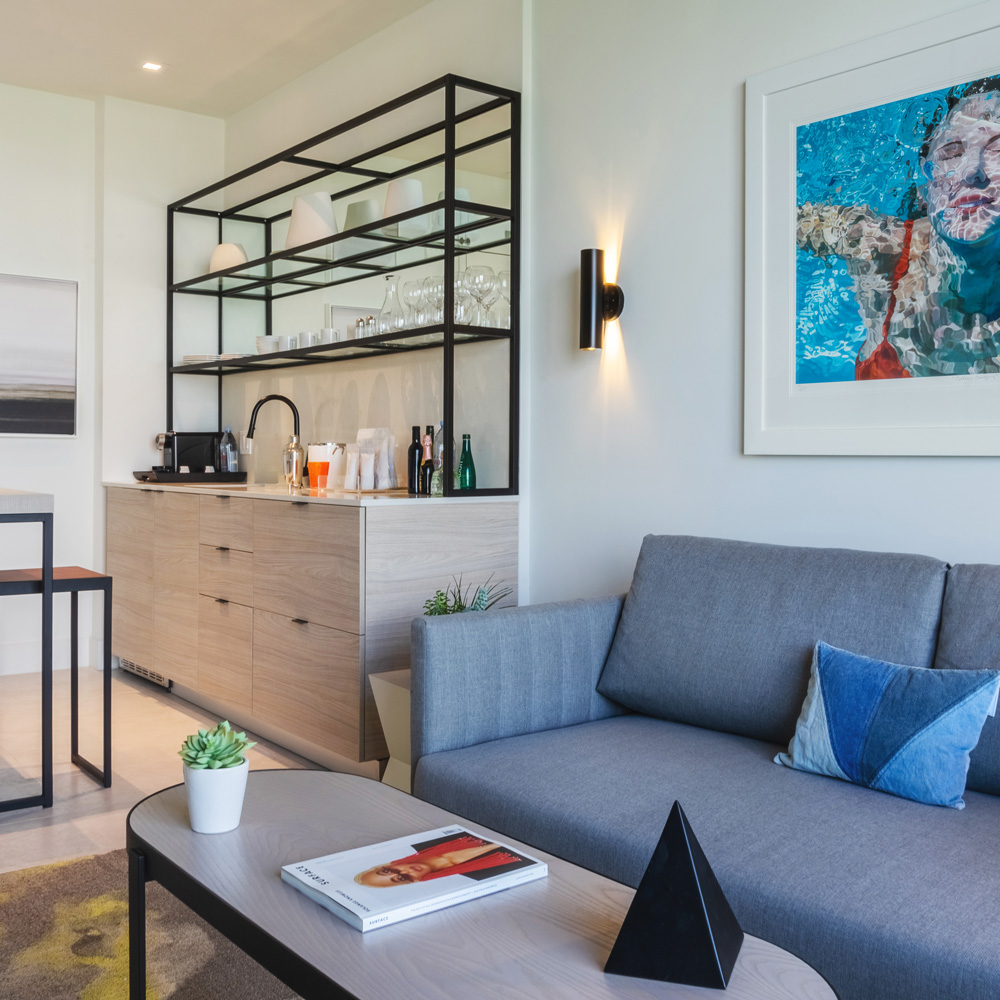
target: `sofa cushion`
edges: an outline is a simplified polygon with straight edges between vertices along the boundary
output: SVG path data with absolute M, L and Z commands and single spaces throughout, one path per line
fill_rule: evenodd
M 928 804 L 963 809 L 970 750 L 977 744 L 985 719 L 996 711 L 1000 671 L 938 670 L 900 665 L 857 655 L 819 642 L 814 652 L 807 695 L 788 752 L 776 755 L 775 762 L 794 768 L 833 777 Z
M 1000 669 L 1000 630 L 995 619 L 1000 605 L 1000 565 L 958 564 L 951 568 L 947 576 L 939 641 L 934 664 L 935 668 L 954 669 Z M 986 719 L 978 744 L 971 754 L 967 783 L 968 789 L 1000 796 L 1000 717 Z
M 789 741 L 806 692 L 812 652 L 818 639 L 870 657 L 918 666 L 932 666 L 947 564 L 925 556 L 780 546 L 695 537 L 650 535 L 644 539 L 615 638 L 597 690 L 630 709 L 660 718 L 782 743 Z
M 989 1000 L 1000 996 L 1000 958 L 993 915 L 1000 895 L 1000 867 L 994 864 L 1000 819 L 1000 798 L 968 792 L 966 810 L 937 809 L 842 782 L 773 765 L 777 745 L 631 715 L 424 756 L 415 770 L 416 794 L 444 808 L 634 887 L 640 880 L 675 799 L 679 801 L 744 930 L 781 946 L 812 964 L 845 1000 Z

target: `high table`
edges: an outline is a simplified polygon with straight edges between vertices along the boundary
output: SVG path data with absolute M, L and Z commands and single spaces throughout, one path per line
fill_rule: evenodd
M 41 664 L 42 706 L 42 794 L 0 801 L 0 812 L 32 806 L 52 807 L 53 801 L 53 741 L 52 728 L 53 670 L 52 653 L 53 600 L 53 522 L 54 500 L 53 495 L 6 489 L 0 489 L 0 523 L 40 522 L 42 527 L 42 561 L 41 584 L 42 608 L 42 660 Z M 16 592 L 0 583 L 0 596 Z
M 130 1000 L 144 1000 L 147 994 L 145 955 L 145 882 L 157 881 L 307 1000 L 608 1000 L 710 1000 L 724 996 L 720 991 L 603 974 L 603 967 L 633 896 L 633 890 L 373 780 L 349 774 L 298 770 L 268 770 L 249 773 L 241 826 L 227 834 L 203 835 L 190 830 L 184 785 L 173 786 L 141 801 L 128 816 Z M 521 848 L 549 863 L 549 877 L 363 934 L 279 879 L 281 865 L 454 824 L 468 826 L 477 834 Z M 777 946 L 747 934 L 724 1000 L 837 1000 L 834 991 L 813 968 Z

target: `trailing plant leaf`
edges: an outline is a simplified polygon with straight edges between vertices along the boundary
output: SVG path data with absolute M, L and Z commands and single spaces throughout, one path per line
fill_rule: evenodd
M 197 733 L 187 737 L 179 752 L 185 764 L 191 769 L 220 769 L 240 766 L 244 762 L 246 751 L 257 745 L 255 741 L 248 741 L 245 732 L 234 734 L 228 721 L 222 721 L 211 729 L 199 729 Z

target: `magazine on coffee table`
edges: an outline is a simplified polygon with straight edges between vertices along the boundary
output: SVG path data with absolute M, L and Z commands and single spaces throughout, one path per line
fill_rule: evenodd
M 548 865 L 506 845 L 479 836 L 461 826 L 450 826 L 284 866 L 280 878 L 359 930 L 368 931 L 547 876 Z

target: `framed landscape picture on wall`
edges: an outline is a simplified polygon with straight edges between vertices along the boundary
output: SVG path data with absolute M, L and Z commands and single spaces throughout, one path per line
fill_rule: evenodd
M 746 392 L 745 453 L 1000 455 L 1000 4 L 990 3 L 916 26 L 747 79 Z
M 0 275 L 0 435 L 74 436 L 76 431 L 77 355 L 77 282 L 15 275 Z

